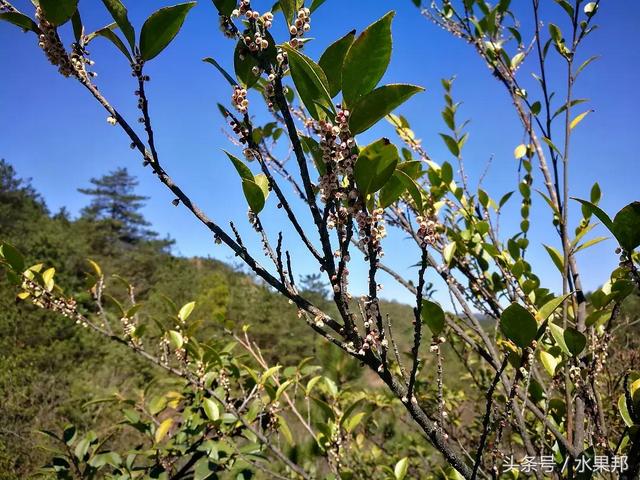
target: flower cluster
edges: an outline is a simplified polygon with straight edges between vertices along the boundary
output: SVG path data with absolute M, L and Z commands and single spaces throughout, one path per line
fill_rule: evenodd
M 427 247 L 435 244 L 438 238 L 437 226 L 437 222 L 430 218 L 427 218 L 419 215 L 416 219 L 418 223 L 418 229 L 416 233 L 421 243 L 421 247 Z
M 232 103 L 237 110 L 242 113 L 246 113 L 248 108 L 249 102 L 247 98 L 247 90 L 244 88 L 239 86 L 235 86 L 233 91 L 232 98 Z
M 42 9 L 38 6 L 35 13 L 41 33 L 39 37 L 39 46 L 45 53 L 50 63 L 58 67 L 59 71 L 63 76 L 68 77 L 74 75 L 75 71 L 74 66 L 71 62 L 57 32 L 56 27 L 49 23 L 44 16 Z
M 352 179 L 354 166 L 358 156 L 354 151 L 355 141 L 350 132 L 348 122 L 350 111 L 339 109 L 335 119 L 335 123 L 328 121 L 320 121 L 317 129 L 321 137 L 320 146 L 323 156 L 323 161 L 326 166 L 326 172 L 320 179 L 320 190 L 321 198 L 326 202 L 345 199 L 346 194 L 341 182 L 343 178 Z M 349 199 L 355 201 L 358 197 L 358 193 L 354 188 L 349 194 Z
M 307 8 L 303 8 L 298 11 L 295 21 L 291 24 L 289 28 L 289 32 L 291 36 L 290 45 L 294 48 L 300 47 L 303 43 L 299 40 L 304 34 L 310 30 L 310 10 Z
M 378 256 L 383 256 L 381 241 L 387 234 L 386 227 L 384 223 L 384 210 L 380 208 L 378 209 L 374 209 L 370 214 L 364 209 L 356 213 L 356 221 L 358 226 L 359 238 L 358 244 L 362 247 L 369 245 L 371 245 Z
M 251 35 L 245 35 L 243 38 L 246 45 L 248 49 L 252 52 L 257 52 L 266 50 L 269 46 L 268 40 L 258 30 L 253 34 L 253 38 Z

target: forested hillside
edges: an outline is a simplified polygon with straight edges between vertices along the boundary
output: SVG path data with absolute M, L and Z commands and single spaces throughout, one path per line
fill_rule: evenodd
M 197 301 L 192 317 L 201 323 L 203 337 L 218 335 L 225 328 L 238 331 L 245 325 L 251 325 L 252 336 L 271 360 L 283 364 L 296 363 L 304 358 L 320 356 L 328 374 L 340 381 L 352 379 L 357 369 L 348 367 L 353 361 L 340 357 L 331 347 L 317 348 L 319 341 L 298 317 L 296 309 L 253 278 L 229 265 L 212 259 L 175 257 L 171 252 L 172 240 L 158 238 L 139 211 L 146 199 L 135 194 L 136 181 L 122 168 L 91 182 L 90 186 L 79 190 L 87 195 L 87 206 L 78 218 L 72 218 L 67 211 L 49 212 L 45 201 L 25 179 L 19 179 L 9 162 L 0 161 L 0 238 L 15 245 L 28 254 L 27 262 L 56 265 L 59 285 L 79 299 L 88 299 L 86 272 L 90 270 L 88 258 L 98 262 L 114 285 L 119 282 L 117 275 L 126 271 L 127 280 L 137 287 L 136 295 L 149 311 L 162 315 L 168 309 L 166 297 L 178 303 Z M 158 372 L 126 349 L 100 338 L 53 314 L 16 302 L 15 291 L 2 275 L 0 282 L 0 388 L 4 395 L 0 406 L 0 479 L 20 479 L 34 472 L 50 458 L 50 453 L 36 445 L 46 445 L 45 437 L 39 430 L 57 431 L 70 423 L 82 428 L 106 429 L 121 418 L 105 404 L 85 405 L 116 392 L 126 395 L 147 384 Z M 299 279 L 318 303 L 327 295 L 326 287 L 315 276 Z M 383 309 L 393 313 L 395 318 L 410 317 L 409 306 L 386 302 Z

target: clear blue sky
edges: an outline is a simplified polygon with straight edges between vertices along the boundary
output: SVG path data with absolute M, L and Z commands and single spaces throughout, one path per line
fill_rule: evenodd
M 37 48 L 35 37 L 4 23 L 0 26 L 0 156 L 11 162 L 22 177 L 31 177 L 53 212 L 64 205 L 75 215 L 87 200 L 75 190 L 91 178 L 123 165 L 140 178 L 140 192 L 151 197 L 144 212 L 157 230 L 175 237 L 177 254 L 210 256 L 231 260 L 227 250 L 214 245 L 208 232 L 184 209 L 171 206 L 172 195 L 141 167 L 141 159 L 129 149 L 129 142 L 118 129 L 107 125 L 105 113 L 74 80 L 61 78 Z M 522 141 L 522 130 L 502 89 L 468 46 L 450 37 L 420 16 L 410 0 L 329 0 L 313 17 L 311 34 L 315 39 L 306 49 L 316 60 L 326 46 L 353 28 L 361 29 L 388 11 L 395 8 L 393 61 L 384 81 L 417 83 L 428 89 L 400 108 L 437 161 L 450 160 L 437 134 L 446 130 L 439 115 L 442 107 L 441 78 L 456 75 L 455 98 L 464 102 L 459 117 L 470 118 L 470 139 L 465 150 L 466 167 L 474 184 L 493 155 L 493 161 L 484 186 L 495 198 L 514 188 L 517 177 L 512 151 Z M 247 242 L 259 253 L 259 243 L 246 226 L 246 207 L 236 174 L 221 153 L 221 148 L 232 148 L 222 131 L 223 124 L 215 103 L 229 103 L 230 88 L 211 66 L 201 62 L 202 57 L 213 56 L 231 71 L 233 45 L 218 32 L 216 11 L 209 0 L 202 0 L 191 13 L 182 32 L 172 45 L 147 67 L 152 78 L 148 91 L 162 162 L 180 185 L 220 224 L 238 218 Z M 593 182 L 598 180 L 604 193 L 602 204 L 611 214 L 638 197 L 638 144 L 640 95 L 640 51 L 637 47 L 640 2 L 619 0 L 603 1 L 598 19 L 600 27 L 585 44 L 585 55 L 598 54 L 603 57 L 581 76 L 576 95 L 589 97 L 595 112 L 581 124 L 574 135 L 572 196 L 586 197 Z M 91 48 L 100 87 L 113 104 L 136 122 L 134 87 L 127 64 L 106 41 L 97 40 Z M 558 244 L 556 236 L 547 227 L 548 213 L 537 196 L 534 201 L 531 261 L 551 287 L 558 288 L 558 276 L 539 243 Z M 588 289 L 601 284 L 616 261 L 612 241 L 593 248 L 594 256 L 582 259 L 582 270 Z M 79 3 L 87 29 L 93 30 L 112 21 L 99 0 L 83 0 Z M 392 236 L 386 244 L 387 261 L 408 272 L 416 257 L 407 254 L 406 240 Z M 148 14 L 170 2 L 157 0 L 127 1 L 131 19 L 138 29 Z M 300 253 L 296 273 L 308 273 L 311 265 L 286 228 L 291 247 Z M 408 301 L 410 296 L 385 279 L 384 297 Z M 545 16 L 560 24 L 564 16 L 554 2 L 547 1 Z M 385 124 L 362 137 L 361 143 L 393 132 Z M 285 224 L 271 201 L 263 220 Z M 516 207 L 504 218 L 505 233 L 518 219 Z M 263 12 L 271 2 L 255 1 L 253 6 Z M 31 2 L 20 0 L 15 4 L 27 11 Z M 516 1 L 526 13 L 530 2 Z M 355 271 L 354 286 L 362 272 Z M 542 183 L 536 171 L 536 187 Z

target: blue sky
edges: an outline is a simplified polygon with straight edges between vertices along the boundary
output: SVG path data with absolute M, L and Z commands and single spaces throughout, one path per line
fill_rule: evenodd
M 176 239 L 176 252 L 186 256 L 199 255 L 231 260 L 228 250 L 214 245 L 210 234 L 183 208 L 171 206 L 172 195 L 146 171 L 121 132 L 106 123 L 106 114 L 75 81 L 60 77 L 37 48 L 35 37 L 4 23 L 0 26 L 0 132 L 0 156 L 11 162 L 21 176 L 30 177 L 53 211 L 65 206 L 75 215 L 87 200 L 75 189 L 87 184 L 88 179 L 123 165 L 140 178 L 140 192 L 151 197 L 144 212 L 157 230 Z M 316 39 L 305 50 L 316 60 L 327 45 L 355 27 L 359 31 L 391 9 L 396 10 L 393 59 L 384 81 L 415 83 L 427 88 L 398 110 L 407 117 L 428 151 L 438 161 L 451 160 L 437 133 L 446 131 L 440 116 L 443 102 L 439 79 L 456 75 L 455 98 L 463 103 L 458 118 L 470 118 L 470 139 L 465 149 L 466 168 L 473 185 L 485 169 L 489 158 L 494 158 L 483 186 L 495 198 L 516 187 L 517 173 L 512 151 L 523 139 L 523 131 L 504 92 L 469 46 L 451 37 L 421 17 L 410 0 L 329 0 L 313 17 L 310 35 Z M 229 103 L 231 87 L 201 58 L 211 55 L 231 71 L 233 44 L 218 32 L 216 11 L 208 0 L 199 1 L 173 45 L 148 65 L 151 108 L 162 163 L 172 176 L 220 225 L 237 219 L 247 243 L 259 254 L 259 243 L 244 221 L 247 209 L 236 174 L 220 150 L 233 148 L 224 134 L 216 102 Z M 639 172 L 638 156 L 640 57 L 636 36 L 640 13 L 640 3 L 632 1 L 604 1 L 598 19 L 599 28 L 584 45 L 583 58 L 595 54 L 603 56 L 578 80 L 577 97 L 589 97 L 594 111 L 578 128 L 574 136 L 571 194 L 586 198 L 593 182 L 598 180 L 604 192 L 601 206 L 612 214 L 637 197 Z M 134 87 L 127 63 L 106 41 L 97 40 L 91 47 L 100 88 L 117 108 L 136 123 Z M 531 261 L 549 287 L 559 288 L 558 276 L 540 243 L 559 244 L 556 235 L 547 227 L 548 213 L 539 197 L 534 199 Z M 616 262 L 613 242 L 604 242 L 580 260 L 587 289 L 601 285 Z M 297 252 L 296 274 L 310 273 L 312 266 L 271 201 L 263 216 L 264 224 L 282 225 L 292 251 Z M 392 235 L 386 243 L 387 261 L 408 274 L 415 259 L 403 238 Z M 80 7 L 87 30 L 94 30 L 112 21 L 99 0 L 81 0 Z M 138 28 L 153 10 L 171 3 L 163 0 L 127 1 L 131 19 Z M 411 298 L 390 280 L 385 280 L 384 297 L 407 301 Z M 504 233 L 514 233 L 518 202 L 515 198 L 503 221 Z M 545 17 L 562 25 L 565 16 L 554 2 L 546 1 Z M 363 134 L 360 144 L 394 133 L 386 124 Z M 355 269 L 352 282 L 356 294 L 361 292 L 363 270 Z M 529 1 L 514 1 L 526 18 Z M 254 1 L 254 8 L 265 11 L 272 2 Z M 551 76 L 560 79 L 560 66 L 554 63 Z M 14 3 L 27 12 L 30 2 L 23 0 Z M 525 80 L 532 96 L 538 96 L 532 81 Z M 263 119 L 254 100 L 252 113 Z M 525 64 L 521 75 L 526 78 L 531 69 Z M 535 186 L 542 186 L 536 169 Z

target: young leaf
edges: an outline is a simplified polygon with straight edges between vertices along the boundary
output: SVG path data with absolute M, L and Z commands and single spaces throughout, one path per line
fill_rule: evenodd
M 500 321 L 500 328 L 505 336 L 521 348 L 527 348 L 535 338 L 537 333 L 537 323 L 533 315 L 524 307 L 517 303 L 513 303 L 503 311 Z
M 183 322 L 185 322 L 191 314 L 196 305 L 196 302 L 190 302 L 182 306 L 178 314 L 178 318 Z
M 524 144 L 520 144 L 514 151 L 514 158 L 519 159 L 525 157 L 527 153 L 528 147 L 528 146 Z
M 36 23 L 32 19 L 25 15 L 21 13 L 17 12 L 4 12 L 0 14 L 0 20 L 4 20 L 8 22 L 21 28 L 26 31 L 31 31 L 39 34 L 40 30 Z
M 412 85 L 400 84 L 393 84 L 380 87 L 365 95 L 355 102 L 351 108 L 351 114 L 349 122 L 351 132 L 355 135 L 363 132 L 372 126 L 415 94 L 424 90 L 422 87 Z
M 59 26 L 69 21 L 75 12 L 76 12 L 78 4 L 78 0 L 39 0 L 39 4 L 46 20 L 55 26 Z
M 128 18 L 128 13 L 126 8 L 120 0 L 102 0 L 105 6 L 120 29 L 123 33 L 132 51 L 135 49 L 135 31 Z
M 445 324 L 445 314 L 439 304 L 425 299 L 422 302 L 421 316 L 422 320 L 429 328 L 434 336 L 438 335 L 443 331 Z
M 453 241 L 446 245 L 444 249 L 443 250 L 443 257 L 447 265 L 450 265 L 454 255 L 457 248 L 457 243 Z
M 404 457 L 399 461 L 396 464 L 394 468 L 394 476 L 395 480 L 403 480 L 406 476 L 408 468 L 408 457 Z
M 386 71 L 391 57 L 392 44 L 391 27 L 394 12 L 389 12 L 382 18 L 365 29 L 348 50 L 345 60 L 342 74 L 343 94 L 346 104 L 351 105 L 362 96 L 372 91 L 381 79 Z
M 302 101 L 309 113 L 314 119 L 319 120 L 327 116 L 325 109 L 333 111 L 333 104 L 328 89 L 328 81 L 322 68 L 312 60 L 291 47 L 287 43 L 282 46 L 287 52 L 291 73 L 294 83 Z
M 217 403 L 213 400 L 209 398 L 204 398 L 202 405 L 206 415 L 211 421 L 215 421 L 219 420 L 220 416 L 220 410 Z
M 169 339 L 174 347 L 174 348 L 179 349 L 183 346 L 184 342 L 182 335 L 178 332 L 174 330 L 170 330 L 169 333 Z
M 564 272 L 564 258 L 562 254 L 555 248 L 547 245 L 543 245 L 555 265 L 561 273 Z
M 363 196 L 374 193 L 382 188 L 393 174 L 398 162 L 398 152 L 396 146 L 390 143 L 388 139 L 384 138 L 373 143 L 362 149 L 354 167 L 354 174 L 357 186 Z
M 261 212 L 265 205 L 265 197 L 262 189 L 254 180 L 243 179 L 242 186 L 245 197 L 253 213 L 257 214 Z
M 323 70 L 328 81 L 329 93 L 332 98 L 336 96 L 342 89 L 342 71 L 345 57 L 355 38 L 355 30 L 353 30 L 346 35 L 329 46 L 322 55 L 319 61 L 319 65 Z
M 140 35 L 140 52 L 143 60 L 147 61 L 152 59 L 162 52 L 175 37 L 181 28 L 188 13 L 195 4 L 195 2 L 189 2 L 159 9 L 146 20 L 142 28 Z
M 556 368 L 559 363 L 558 359 L 547 351 L 541 350 L 539 354 L 540 359 L 543 366 L 550 376 L 554 376 Z

